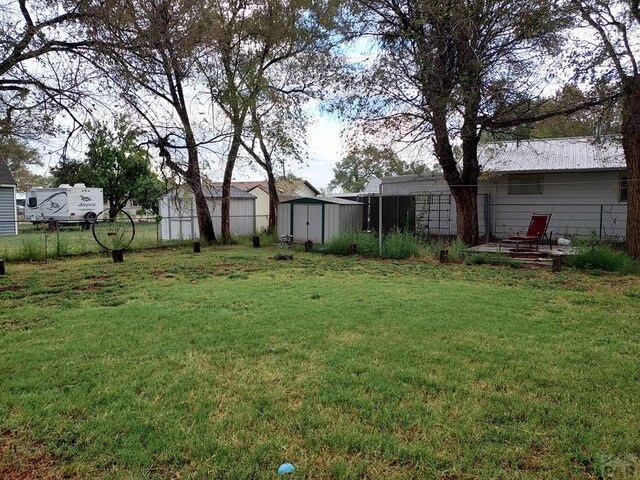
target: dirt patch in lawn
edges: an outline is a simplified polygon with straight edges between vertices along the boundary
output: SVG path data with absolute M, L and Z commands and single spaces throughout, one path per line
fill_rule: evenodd
M 51 480 L 61 478 L 60 473 L 56 465 L 55 459 L 40 446 L 30 445 L 26 445 L 18 440 L 12 433 L 3 433 L 0 437 L 0 477 L 4 480 L 31 480 L 35 479 L 44 480 Z

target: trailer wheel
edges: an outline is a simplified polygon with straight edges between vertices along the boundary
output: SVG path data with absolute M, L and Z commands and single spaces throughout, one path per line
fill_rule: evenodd
M 47 224 L 47 227 L 50 232 L 54 232 L 58 229 L 58 225 L 56 220 L 52 219 L 50 219 Z
M 95 221 L 97 217 L 96 213 L 92 212 L 88 212 L 84 217 L 85 221 L 82 226 L 83 231 L 84 230 L 88 230 L 92 227 L 91 226 Z

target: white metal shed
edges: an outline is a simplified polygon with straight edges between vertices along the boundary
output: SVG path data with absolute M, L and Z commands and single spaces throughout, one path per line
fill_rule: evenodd
M 188 189 L 183 188 L 171 191 L 159 198 L 160 232 L 161 240 L 192 240 L 200 237 L 194 196 Z M 256 197 L 235 187 L 231 187 L 230 204 L 230 228 L 232 235 L 244 236 L 254 234 L 256 229 L 255 221 Z M 221 231 L 221 215 L 222 187 L 203 187 L 213 223 L 215 234 L 219 235 Z
M 308 240 L 318 243 L 325 243 L 339 233 L 358 230 L 362 228 L 363 210 L 363 203 L 337 198 L 315 197 L 301 197 L 278 203 L 278 235 L 292 235 L 295 242 L 304 242 Z

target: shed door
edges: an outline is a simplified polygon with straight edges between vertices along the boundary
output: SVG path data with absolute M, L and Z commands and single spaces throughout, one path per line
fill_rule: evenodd
M 293 204 L 293 210 L 294 214 L 293 219 L 293 233 L 294 241 L 302 242 L 310 240 L 317 244 L 322 242 L 322 205 L 314 204 Z
M 314 204 L 308 206 L 308 224 L 307 239 L 312 241 L 315 243 L 322 243 L 322 231 L 323 227 L 322 222 L 322 205 Z
M 304 204 L 292 204 L 293 210 L 293 232 L 292 232 L 294 241 L 303 242 L 307 240 L 307 232 L 308 210 L 308 205 Z

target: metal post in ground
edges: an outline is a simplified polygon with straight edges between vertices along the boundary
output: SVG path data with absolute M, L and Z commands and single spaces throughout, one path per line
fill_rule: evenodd
M 603 226 L 603 206 L 601 203 L 600 208 L 600 213 L 599 232 L 599 239 L 602 240 Z
M 5 275 L 5 261 L 2 259 L 0 259 L 0 275 Z
M 383 185 L 384 184 L 380 183 L 379 188 L 379 206 L 378 219 L 379 253 L 382 257 L 382 247 L 383 237 L 382 226 L 383 216 L 382 212 L 383 206 L 382 196 L 383 192 Z

